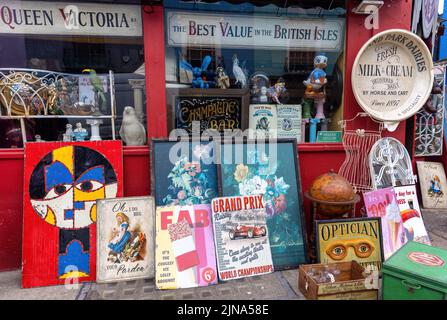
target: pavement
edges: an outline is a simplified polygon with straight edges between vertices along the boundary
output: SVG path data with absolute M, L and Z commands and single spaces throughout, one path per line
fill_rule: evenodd
M 298 269 L 287 270 L 275 272 L 271 274 L 235 280 L 212 286 L 198 288 L 171 290 L 157 290 L 153 280 L 146 279 L 103 284 L 91 283 L 85 283 L 73 288 L 68 289 L 63 286 L 44 287 L 28 289 L 20 289 L 21 275 L 20 271 L 0 272 L 0 300 L 10 299 L 15 300 L 37 299 L 68 300 L 124 299 L 133 300 L 241 300 L 301 300 L 305 299 L 298 289 Z M 433 246 L 447 249 L 447 211 L 430 210 L 424 209 L 423 213 L 424 221 Z

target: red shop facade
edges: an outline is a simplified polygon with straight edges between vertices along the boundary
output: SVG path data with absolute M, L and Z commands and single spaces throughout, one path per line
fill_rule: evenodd
M 152 138 L 169 137 L 169 115 L 166 107 L 168 103 L 166 69 L 166 17 L 164 4 L 150 2 L 138 5 L 142 19 L 142 44 L 144 51 L 141 58 L 144 62 L 143 72 L 145 83 L 145 114 L 148 142 Z M 345 37 L 341 64 L 344 68 L 343 79 L 342 111 L 339 119 L 352 119 L 362 110 L 355 100 L 351 84 L 351 71 L 356 57 L 363 44 L 374 35 L 384 30 L 399 28 L 409 30 L 411 26 L 412 12 L 412 2 L 405 0 L 384 1 L 386 3 L 380 10 L 380 18 L 377 29 L 364 27 L 367 15 L 357 14 L 352 11 L 361 1 L 297 1 L 288 1 L 304 8 L 315 7 L 328 9 L 333 2 L 343 2 L 345 23 L 344 28 Z M 1 174 L 0 195 L 0 271 L 19 269 L 21 265 L 23 189 L 24 165 L 24 149 L 20 148 L 0 148 L 0 170 Z M 314 178 L 333 169 L 336 173 L 345 159 L 345 152 L 342 143 L 314 143 L 304 142 L 298 144 L 299 161 L 301 170 L 302 190 L 307 190 Z M 151 156 L 150 143 L 142 146 L 123 146 L 124 177 L 123 186 L 125 196 L 150 195 L 150 164 Z M 395 132 L 384 132 L 382 136 L 392 136 L 408 146 L 408 142 L 413 136 L 412 118 L 400 123 Z M 352 127 L 376 130 L 378 125 L 360 117 L 351 123 Z M 234 5 L 249 3 L 265 4 L 269 1 L 251 1 L 231 0 Z M 308 223 L 310 220 L 310 203 L 305 199 L 304 204 Z M 189 5 L 193 11 L 196 4 L 192 1 Z M 285 10 L 284 6 L 278 5 L 276 10 Z M 40 34 L 37 39 L 45 39 L 45 35 Z M 272 4 L 282 1 L 270 1 Z M 8 50 L 4 45 L 2 51 Z M 2 34 L 1 39 L 8 37 Z M 130 55 L 125 59 L 133 59 Z M 136 6 L 135 0 L 131 5 Z

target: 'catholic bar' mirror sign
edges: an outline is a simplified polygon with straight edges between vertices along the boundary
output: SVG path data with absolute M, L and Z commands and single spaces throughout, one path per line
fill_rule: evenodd
M 400 29 L 392 29 L 380 33 L 371 38 L 360 50 L 354 63 L 351 80 L 355 97 L 360 106 L 373 117 L 384 122 L 389 131 L 394 131 L 399 122 L 412 116 L 420 110 L 430 95 L 433 83 L 433 64 L 430 52 L 424 42 L 416 35 L 408 31 Z

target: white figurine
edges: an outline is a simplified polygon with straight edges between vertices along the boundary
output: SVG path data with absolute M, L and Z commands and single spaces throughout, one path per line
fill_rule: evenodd
M 35 142 L 44 142 L 44 140 L 42 140 L 40 135 L 36 134 L 35 137 Z
M 139 122 L 135 111 L 133 107 L 127 106 L 124 108 L 123 115 L 122 124 L 120 129 L 119 134 L 122 140 L 129 146 L 146 145 L 146 131 L 143 125 Z
M 262 85 L 260 94 L 259 98 L 259 102 L 262 103 L 268 103 L 268 98 L 267 94 L 268 90 L 267 87 L 263 86 Z
M 72 132 L 73 134 L 72 126 L 71 124 L 67 124 L 66 127 L 66 131 L 63 135 L 63 141 L 66 142 L 71 142 L 72 140 Z
M 88 135 L 88 131 L 84 128 L 83 128 L 81 123 L 79 121 L 77 124 L 76 122 L 76 127 L 73 131 L 72 133 L 72 137 L 74 140 L 75 141 L 85 141 Z
M 240 83 L 241 87 L 241 88 L 245 88 L 247 81 L 246 75 L 242 68 L 239 65 L 239 61 L 236 54 L 233 57 L 233 73 L 236 79 L 235 85 L 236 84 Z

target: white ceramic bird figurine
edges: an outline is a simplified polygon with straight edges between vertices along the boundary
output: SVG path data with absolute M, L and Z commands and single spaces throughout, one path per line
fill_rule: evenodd
M 233 73 L 236 79 L 235 85 L 236 84 L 240 83 L 242 88 L 245 88 L 247 81 L 245 73 L 239 65 L 239 61 L 236 54 L 233 57 Z
M 136 115 L 134 108 L 129 106 L 124 107 L 122 123 L 119 133 L 122 140 L 129 146 L 145 145 L 147 137 L 146 136 L 146 131 L 143 125 L 139 121 Z

